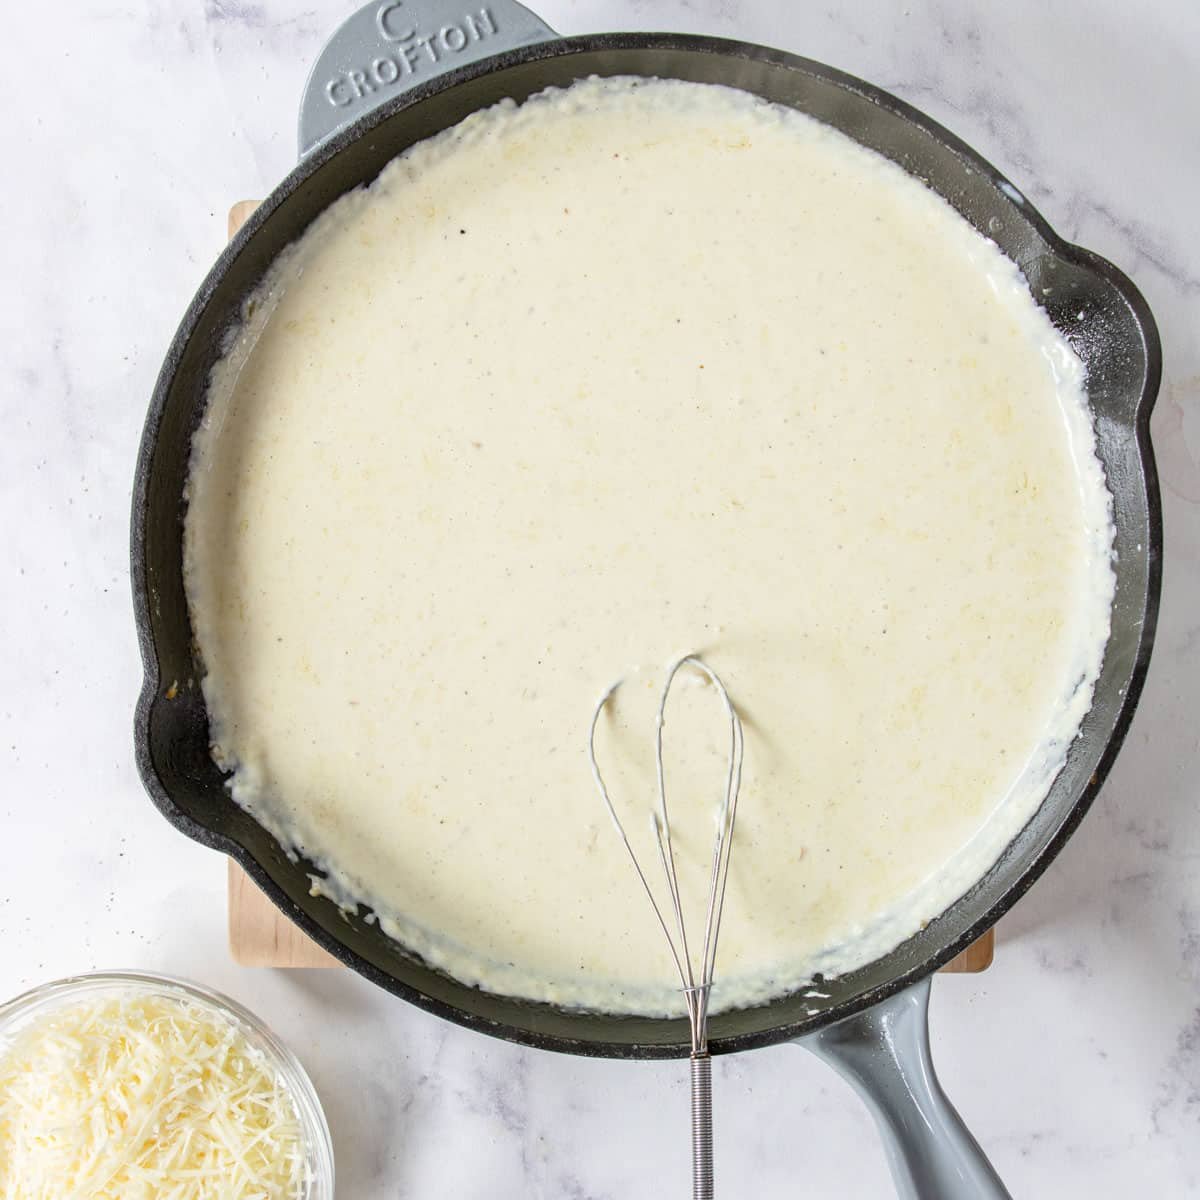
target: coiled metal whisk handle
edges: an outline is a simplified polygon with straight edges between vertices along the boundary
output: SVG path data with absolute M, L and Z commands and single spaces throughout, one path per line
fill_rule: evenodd
M 707 1052 L 692 1053 L 690 1061 L 691 1103 L 691 1128 L 693 1200 L 714 1200 L 711 1057 Z
M 711 1200 L 714 1194 L 711 1065 L 707 1036 L 709 999 L 713 981 L 719 929 L 723 911 L 741 779 L 744 743 L 741 721 L 722 682 L 712 669 L 694 655 L 686 655 L 671 663 L 659 701 L 655 734 L 657 802 L 651 821 L 670 905 L 663 911 L 614 806 L 596 756 L 596 730 L 601 714 L 621 682 L 614 683 L 600 698 L 593 711 L 588 741 L 588 756 L 595 786 L 627 851 L 667 943 L 682 986 L 689 1026 L 691 1050 L 691 1124 L 693 1171 L 693 1200 Z M 696 672 L 714 688 L 725 714 L 730 742 L 723 790 L 718 808 L 700 953 L 696 955 L 689 946 L 666 794 L 663 743 L 666 708 L 673 681 L 684 667 Z

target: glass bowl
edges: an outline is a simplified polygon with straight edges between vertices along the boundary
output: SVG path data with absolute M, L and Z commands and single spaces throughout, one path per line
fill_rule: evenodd
M 196 1004 L 231 1021 L 248 1042 L 272 1066 L 296 1106 L 310 1181 L 303 1200 L 334 1200 L 334 1161 L 331 1134 L 315 1089 L 298 1059 L 257 1016 L 235 1001 L 215 991 L 175 977 L 130 971 L 105 971 L 64 978 L 38 986 L 0 1005 L 0 1055 L 9 1039 L 28 1024 L 55 1009 L 87 997 L 116 994 L 157 996 Z

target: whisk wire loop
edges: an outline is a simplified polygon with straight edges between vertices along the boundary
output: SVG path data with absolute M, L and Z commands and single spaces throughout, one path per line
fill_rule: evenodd
M 600 717 L 623 681 L 617 680 L 602 694 L 593 711 L 588 742 L 589 763 L 596 788 L 631 860 L 667 942 L 682 986 L 692 1028 L 693 1051 L 702 1051 L 706 1044 L 706 1020 L 728 877 L 733 830 L 742 775 L 744 736 L 740 718 L 719 676 L 698 657 L 691 653 L 675 660 L 668 669 L 658 704 L 655 733 L 655 768 L 658 811 L 652 814 L 652 826 L 669 897 L 670 915 L 664 913 L 618 814 L 596 756 L 596 733 Z M 729 746 L 724 793 L 717 815 L 717 829 L 710 868 L 701 957 L 696 965 L 689 942 L 672 835 L 665 775 L 664 738 L 667 706 L 675 680 L 683 668 L 694 669 L 712 685 L 720 700 L 728 723 Z

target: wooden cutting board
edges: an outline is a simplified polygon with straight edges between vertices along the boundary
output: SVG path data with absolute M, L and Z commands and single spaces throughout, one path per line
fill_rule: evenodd
M 243 966 L 294 968 L 337 967 L 341 964 L 312 941 L 265 896 L 231 858 L 228 864 L 228 905 L 230 950 L 235 961 Z M 991 964 L 994 952 L 994 931 L 990 930 L 944 967 L 945 972 L 972 973 L 984 970 Z M 231 208 L 228 220 L 228 237 L 233 237 L 257 206 L 256 201 L 241 201 Z

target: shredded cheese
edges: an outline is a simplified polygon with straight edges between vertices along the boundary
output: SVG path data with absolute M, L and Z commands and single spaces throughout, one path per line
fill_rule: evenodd
M 199 1003 L 150 994 L 103 995 L 53 1010 L 18 1031 L 7 1046 L 0 1045 L 0 1200 L 300 1200 L 306 1194 L 309 1174 L 297 1107 L 276 1071 L 231 1020 Z

